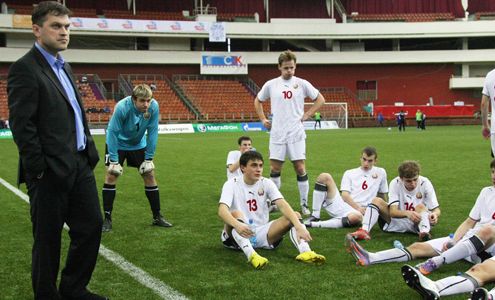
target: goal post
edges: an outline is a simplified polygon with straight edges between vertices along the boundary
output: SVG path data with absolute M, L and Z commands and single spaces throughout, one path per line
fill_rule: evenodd
M 322 123 L 326 121 L 332 122 L 333 121 L 336 123 L 339 129 L 348 129 L 348 103 L 344 102 L 328 102 L 323 105 L 319 110 L 321 114 L 321 119 Z M 305 112 L 309 109 L 313 103 L 305 103 Z

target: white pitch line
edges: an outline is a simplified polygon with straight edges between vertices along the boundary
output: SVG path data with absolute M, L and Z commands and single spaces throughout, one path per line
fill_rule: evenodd
M 99 254 L 109 261 L 113 263 L 127 274 L 143 285 L 150 289 L 163 299 L 178 300 L 184 300 L 188 299 L 187 297 L 161 281 L 158 279 L 152 276 L 140 268 L 132 264 L 119 254 L 100 244 Z M 24 193 L 0 177 L 0 183 L 19 197 L 26 202 L 29 203 L 29 196 Z M 68 229 L 66 225 L 63 228 Z

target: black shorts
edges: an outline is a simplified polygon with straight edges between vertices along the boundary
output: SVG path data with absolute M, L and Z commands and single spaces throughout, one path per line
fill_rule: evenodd
M 127 166 L 138 168 L 139 168 L 142 163 L 144 162 L 145 158 L 145 148 L 141 148 L 143 149 L 133 150 L 118 150 L 118 160 L 119 164 L 123 166 L 124 162 L 127 161 Z M 106 144 L 105 151 L 105 165 L 108 166 L 110 165 L 110 160 L 108 152 L 108 147 Z

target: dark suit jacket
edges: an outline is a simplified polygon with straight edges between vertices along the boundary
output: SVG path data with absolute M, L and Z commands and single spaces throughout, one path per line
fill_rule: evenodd
M 14 139 L 19 151 L 19 162 L 18 185 L 25 181 L 25 177 L 29 178 L 48 170 L 52 170 L 59 179 L 67 178 L 76 168 L 76 138 L 74 112 L 62 85 L 44 57 L 36 47 L 34 47 L 10 67 L 7 86 L 10 115 L 9 120 Z M 85 112 L 70 66 L 66 63 L 64 67 L 72 83 L 81 109 L 87 142 L 85 153 L 92 169 L 95 167 L 99 159 L 97 150 L 88 128 Z

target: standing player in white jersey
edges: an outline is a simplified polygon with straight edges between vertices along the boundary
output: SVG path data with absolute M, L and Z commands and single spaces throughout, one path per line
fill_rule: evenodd
M 238 140 L 239 149 L 231 151 L 228 154 L 226 164 L 227 180 L 238 176 L 242 176 L 242 173 L 240 167 L 239 161 L 241 154 L 252 149 L 252 141 L 250 137 L 246 136 L 241 136 Z
M 482 133 L 483 137 L 491 140 L 491 146 L 492 158 L 495 153 L 495 69 L 487 73 L 484 83 L 482 92 L 481 107 Z M 490 106 L 490 102 L 492 107 L 491 114 L 491 119 L 489 123 L 488 116 L 488 111 Z
M 495 226 L 493 225 L 495 221 L 495 159 L 490 162 L 491 174 L 491 186 L 482 189 L 476 201 L 467 218 L 458 227 L 455 232 L 453 237 L 444 237 L 431 240 L 424 242 L 416 242 L 406 248 L 394 248 L 374 253 L 368 252 L 361 246 L 349 235 L 346 236 L 346 242 L 348 251 L 356 258 L 357 264 L 364 266 L 373 264 L 395 262 L 404 262 L 419 258 L 432 258 L 416 266 L 416 267 L 423 275 L 427 275 L 440 267 L 444 264 L 448 264 L 463 259 L 472 263 L 479 263 L 495 255 L 495 247 L 493 244 L 495 240 Z
M 430 240 L 431 236 L 430 232 L 431 226 L 436 224 L 440 215 L 440 209 L 434 188 L 429 179 L 419 175 L 420 171 L 420 165 L 414 161 L 404 161 L 398 168 L 399 176 L 395 178 L 390 182 L 389 191 L 389 199 L 388 203 L 380 198 L 373 199 L 372 203 L 367 206 L 363 221 L 363 226 L 355 232 L 350 234 L 356 239 L 362 239 L 369 240 L 372 227 L 380 220 L 385 222 L 381 228 L 387 232 L 407 232 L 418 233 L 420 241 Z
M 269 150 L 270 154 L 270 178 L 280 190 L 281 183 L 281 172 L 286 155 L 292 162 L 296 173 L 300 198 L 301 210 L 304 215 L 309 215 L 308 203 L 309 183 L 305 165 L 306 153 L 305 134 L 304 127 L 302 122 L 312 117 L 326 101 L 318 90 L 306 80 L 294 76 L 296 68 L 296 55 L 288 50 L 281 53 L 278 59 L 278 68 L 281 72 L 281 76 L 266 82 L 254 100 L 255 109 L 262 123 L 270 132 Z M 264 113 L 262 103 L 268 99 L 271 103 L 272 121 L 268 120 Z M 304 100 L 307 96 L 315 102 L 308 111 L 304 112 Z
M 347 227 L 355 225 L 361 222 L 367 206 L 377 196 L 386 201 L 388 190 L 387 175 L 385 169 L 375 166 L 378 156 L 375 148 L 368 146 L 361 151 L 361 163 L 360 167 L 348 170 L 344 174 L 341 183 L 341 195 L 338 194 L 338 190 L 332 177 L 329 173 L 323 173 L 318 176 L 313 193 L 313 210 L 311 216 L 305 220 L 306 226 L 311 227 L 334 228 Z M 320 221 L 320 211 L 322 207 L 328 212 L 332 219 L 324 221 Z
M 300 221 L 300 215 L 291 208 L 273 182 L 262 177 L 263 163 L 262 155 L 255 151 L 247 151 L 241 155 L 240 164 L 243 176 L 230 179 L 224 184 L 219 204 L 218 214 L 225 224 L 221 237 L 223 243 L 226 247 L 243 251 L 250 263 L 257 269 L 262 269 L 268 263 L 267 259 L 261 256 L 254 250 L 255 248 L 274 249 L 280 244 L 284 235 L 288 232 L 292 242 L 300 254 L 296 256 L 296 260 L 308 263 L 321 264 L 325 262 L 325 257 L 316 253 L 310 249 L 308 242 L 313 239 L 304 225 Z M 275 204 L 283 215 L 279 219 L 269 221 L 269 204 Z

